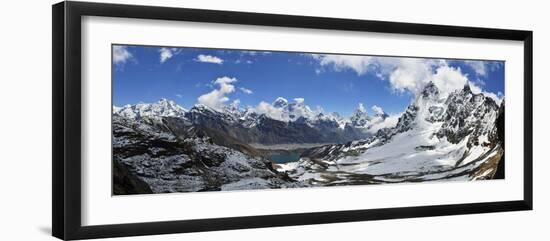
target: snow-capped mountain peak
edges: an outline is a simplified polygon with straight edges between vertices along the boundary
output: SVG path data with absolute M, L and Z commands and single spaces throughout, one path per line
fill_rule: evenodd
M 371 118 L 369 117 L 367 112 L 363 104 L 361 103 L 359 103 L 358 107 L 353 113 L 350 118 L 350 119 L 352 126 L 357 127 L 365 127 L 368 125 Z
M 320 167 L 324 176 L 331 172 L 330 164 L 340 167 L 332 169 L 339 174 L 343 170 L 355 173 L 384 176 L 383 180 L 402 181 L 436 180 L 447 179 L 468 180 L 483 179 L 491 176 L 497 168 L 493 161 L 500 159 L 503 153 L 502 144 L 502 126 L 504 115 L 504 108 L 489 96 L 482 93 L 473 93 L 470 85 L 441 96 L 440 90 L 432 83 L 428 83 L 416 98 L 400 116 L 395 127 L 380 129 L 374 136 L 361 140 L 357 140 L 344 144 L 327 145 L 308 150 L 298 162 L 285 164 L 280 168 L 293 178 L 304 179 L 311 178 L 312 170 L 318 168 L 313 160 L 324 160 L 330 168 Z M 395 173 L 395 167 L 399 167 L 399 173 L 388 178 L 388 169 Z M 486 168 L 490 171 L 475 172 L 480 168 Z M 362 114 L 364 108 L 358 108 L 357 114 Z M 370 122 L 374 122 L 376 118 L 372 118 Z M 321 175 L 313 178 L 323 178 Z M 341 184 L 342 179 L 336 181 Z
M 288 106 L 288 100 L 282 97 L 279 97 L 272 103 L 273 107 L 278 108 L 284 108 Z
M 427 83 L 422 92 L 421 95 L 422 98 L 435 98 L 439 97 L 440 92 L 437 86 L 431 81 L 428 83 Z
M 282 110 L 288 113 L 289 121 L 295 121 L 300 118 L 303 118 L 307 120 L 313 120 L 317 117 L 317 113 L 311 110 L 309 106 L 305 105 L 304 100 L 300 98 L 296 98 L 295 101 L 288 104 L 287 108 L 286 108 Z
M 375 118 L 384 119 L 390 116 L 386 113 L 384 111 L 381 107 L 375 105 L 375 106 L 372 107 L 373 112 L 375 113 L 374 116 Z
M 163 98 L 155 103 L 140 103 L 133 105 L 126 105 L 122 107 L 118 107 L 114 106 L 113 109 L 114 114 L 117 114 L 127 118 L 134 119 L 140 119 L 144 117 L 179 117 L 183 118 L 187 110 L 177 104 L 174 101 Z

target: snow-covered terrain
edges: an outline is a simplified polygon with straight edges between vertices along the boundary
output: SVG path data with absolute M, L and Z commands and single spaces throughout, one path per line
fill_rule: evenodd
M 235 106 L 226 106 L 218 110 L 204 105 L 196 105 L 187 110 L 173 102 L 164 99 L 152 104 L 139 104 L 113 108 L 113 159 L 119 172 L 115 173 L 115 179 L 124 183 L 115 183 L 115 190 L 131 190 L 120 194 L 135 193 L 139 190 L 149 190 L 154 193 L 301 187 L 451 180 L 472 180 L 493 178 L 504 155 L 503 140 L 504 102 L 499 103 L 482 93 L 473 93 L 469 85 L 455 92 L 442 94 L 433 83 L 428 83 L 403 113 L 396 117 L 389 117 L 380 107 L 373 107 L 374 115 L 370 116 L 361 104 L 349 119 L 343 118 L 335 113 L 326 114 L 321 110 L 312 111 L 300 98 L 290 102 L 283 98 L 278 98 L 264 111 L 252 107 L 241 109 Z M 299 161 L 282 164 L 272 163 L 268 154 L 277 152 L 292 153 L 299 150 Z
M 182 107 L 178 105 L 173 101 L 169 100 L 163 98 L 156 103 L 149 104 L 145 103 L 139 103 L 135 105 L 126 105 L 122 107 L 113 107 L 113 112 L 121 116 L 132 119 L 139 119 L 145 117 L 163 117 L 167 116 L 176 117 L 184 117 L 186 110 Z
M 113 121 L 113 161 L 128 169 L 130 173 L 148 184 L 153 193 L 176 192 L 187 192 L 217 190 L 299 187 L 301 184 L 274 170 L 269 160 L 257 155 L 248 154 L 245 148 L 239 150 L 215 144 L 206 132 L 189 125 L 176 118 L 169 119 L 144 117 L 138 121 L 114 114 Z M 115 191 L 117 186 L 124 186 L 128 189 L 133 187 L 125 183 L 115 183 Z M 136 193 L 126 189 L 126 193 L 114 193 L 117 194 Z
M 234 137 L 248 143 L 256 143 L 268 145 L 303 143 L 342 143 L 371 136 L 378 130 L 396 124 L 397 118 L 391 118 L 380 108 L 373 109 L 375 115 L 371 117 L 361 104 L 350 118 L 343 118 L 337 113 L 326 113 L 321 109 L 313 110 L 305 104 L 303 99 L 298 98 L 291 102 L 279 96 L 272 104 L 265 103 L 265 108 L 261 104 L 257 107 L 239 108 L 233 104 L 219 108 L 212 108 L 202 104 L 197 104 L 188 110 L 178 105 L 173 101 L 162 99 L 156 103 L 142 103 L 120 107 L 113 107 L 113 113 L 134 120 L 138 120 L 144 117 L 156 118 L 165 117 L 178 117 L 199 125 L 222 130 Z
M 329 145 L 312 149 L 302 155 L 301 159 L 297 162 L 278 165 L 278 170 L 286 173 L 294 179 L 307 182 L 313 185 L 337 185 L 394 182 L 411 182 L 437 180 L 454 180 L 491 179 L 504 151 L 498 138 L 497 119 L 501 111 L 495 101 L 481 94 L 473 94 L 468 85 L 446 97 L 441 97 L 435 85 L 429 84 L 402 116 L 395 127 L 381 130 L 373 137 L 363 140 L 337 145 Z

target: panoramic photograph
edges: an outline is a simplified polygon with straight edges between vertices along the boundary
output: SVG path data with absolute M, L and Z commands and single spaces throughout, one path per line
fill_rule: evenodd
M 504 61 L 319 53 L 112 44 L 112 194 L 116 195 L 320 187 L 360 185 L 504 179 L 505 65 Z

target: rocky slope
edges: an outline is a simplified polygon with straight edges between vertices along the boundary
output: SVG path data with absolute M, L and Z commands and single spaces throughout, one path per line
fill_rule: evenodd
M 340 185 L 397 182 L 410 182 L 434 180 L 465 180 L 493 178 L 500 160 L 504 153 L 503 143 L 499 137 L 496 122 L 499 117 L 503 118 L 504 112 L 494 100 L 481 94 L 474 94 L 468 85 L 444 97 L 431 82 L 400 117 L 395 127 L 382 129 L 372 137 L 344 144 L 328 145 L 311 149 L 302 154 L 300 161 L 279 166 L 279 170 L 288 174 L 294 179 L 304 181 L 314 185 Z
M 122 175 L 115 173 L 114 186 L 126 188 L 126 190 L 114 190 L 115 194 L 149 193 L 149 189 L 154 193 L 219 190 L 281 188 L 302 186 L 299 182 L 294 181 L 284 174 L 273 169 L 270 161 L 255 153 L 253 148 L 221 134 L 213 137 L 209 137 L 216 133 L 192 125 L 180 118 L 156 116 L 152 118 L 143 116 L 137 120 L 114 114 L 113 119 L 113 160 L 116 170 L 124 170 Z M 145 182 L 148 187 L 144 187 Z
M 451 180 L 468 180 L 504 178 L 504 104 L 500 104 L 481 93 L 474 93 L 468 85 L 450 94 L 442 94 L 434 84 L 429 82 L 390 128 L 376 128 L 377 124 L 384 122 L 389 116 L 377 107 L 371 117 L 361 104 L 348 120 L 336 114 L 310 110 L 301 99 L 291 103 L 280 97 L 271 104 L 277 110 L 271 113 L 264 113 L 252 108 L 240 109 L 230 105 L 219 110 L 202 105 L 196 105 L 187 110 L 170 101 L 163 99 L 156 103 L 131 105 L 113 109 L 113 193 L 118 194 L 184 192 L 218 190 L 235 190 L 388 183 Z M 275 146 L 301 146 L 299 161 L 282 164 L 273 164 L 266 156 L 267 150 Z M 338 143 L 307 146 L 308 143 Z

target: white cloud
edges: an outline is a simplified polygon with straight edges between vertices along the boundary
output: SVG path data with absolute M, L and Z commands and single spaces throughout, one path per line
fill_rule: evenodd
M 364 75 L 367 71 L 374 57 L 366 56 L 342 55 L 325 55 L 311 54 L 313 58 L 318 60 L 320 65 L 325 67 L 332 66 L 334 70 L 338 71 L 342 71 L 348 69 L 355 71 L 359 75 Z
M 481 87 L 477 86 L 475 83 L 471 82 L 469 82 L 470 88 L 473 93 L 477 94 L 482 93 L 486 96 L 492 99 L 499 105 L 500 105 L 503 100 L 504 96 L 503 96 L 502 92 L 498 92 L 497 94 L 490 92 L 483 91 Z
M 199 54 L 195 60 L 195 61 L 199 62 L 208 63 L 221 64 L 219 65 L 223 64 L 224 60 L 218 57 L 210 55 L 206 55 L 200 54 L 200 56 Z
M 253 91 L 244 87 L 241 87 L 239 88 L 243 93 L 248 94 L 253 94 Z
M 379 130 L 385 128 L 391 128 L 396 126 L 400 117 L 402 116 L 402 113 L 397 113 L 399 114 L 393 114 L 389 116 L 383 120 L 379 122 L 374 123 L 370 128 L 369 130 L 373 133 L 375 133 Z
M 224 84 L 228 84 L 232 83 L 237 82 L 237 79 L 236 78 L 232 78 L 225 76 L 223 77 L 218 78 L 212 83 L 216 84 L 220 84 L 220 85 Z
M 176 94 L 175 96 L 181 99 L 182 97 L 183 99 L 183 95 L 179 94 Z
M 127 46 L 125 46 L 113 45 L 112 50 L 113 62 L 115 65 L 124 64 L 128 61 L 133 58 L 133 55 L 128 51 Z
M 362 112 L 366 112 L 366 108 L 365 108 L 363 103 L 358 103 L 358 108 L 356 109 Z
M 464 65 L 465 64 L 474 70 L 475 73 L 479 76 L 486 77 L 488 73 L 488 67 L 485 61 L 479 61 L 467 60 L 469 61 L 464 61 Z
M 460 68 L 456 68 L 444 65 L 440 67 L 436 70 L 436 73 L 432 76 L 432 80 L 437 87 L 442 91 L 448 93 L 458 89 L 462 89 L 465 85 L 469 83 L 467 76 L 463 74 Z
M 236 83 L 238 79 L 225 76 L 216 79 L 213 83 L 218 86 L 218 89 L 215 89 L 208 93 L 200 96 L 198 99 L 198 103 L 208 106 L 215 109 L 221 109 L 224 105 L 229 99 L 226 95 L 231 93 L 235 91 L 235 87 L 232 83 Z
M 389 73 L 388 78 L 393 89 L 399 92 L 409 91 L 416 95 L 421 91 L 428 82 L 433 82 L 438 88 L 441 94 L 445 95 L 453 91 L 463 88 L 466 83 L 468 83 L 468 79 L 466 75 L 462 73 L 461 69 L 457 67 L 452 67 L 448 65 L 446 61 L 440 60 L 414 59 L 412 58 L 405 58 L 398 61 L 393 70 Z M 382 77 L 387 75 L 382 71 Z
M 232 101 L 231 106 L 236 107 L 234 108 L 238 108 L 241 102 L 240 99 L 234 99 L 236 100 Z
M 176 48 L 162 48 L 159 50 L 160 56 L 159 55 L 160 61 L 160 63 L 164 63 L 165 62 L 169 59 L 173 57 L 174 55 L 178 53 L 178 49 Z
M 433 68 L 443 63 L 434 60 L 415 58 L 380 57 L 345 55 L 322 55 L 312 54 L 311 57 L 317 60 L 320 66 L 326 68 L 330 68 L 336 71 L 351 70 L 355 72 L 360 76 L 371 73 L 381 79 L 388 80 L 395 91 L 400 92 L 410 91 L 414 93 L 418 92 L 428 80 L 433 73 Z
M 380 107 L 376 105 L 373 105 L 372 108 L 373 112 L 377 115 L 383 115 L 384 113 L 383 109 Z
M 409 91 L 415 94 L 421 91 L 424 85 L 429 82 L 431 77 L 433 74 L 433 68 L 440 64 L 439 62 L 430 61 L 430 60 L 410 58 L 388 58 L 379 60 L 380 71 L 378 77 L 384 79 L 388 79 L 393 89 L 398 92 L 402 92 Z
M 264 101 L 261 101 L 255 108 L 256 112 L 260 114 L 264 114 L 269 117 L 275 119 L 283 121 L 287 119 L 283 116 L 283 109 L 272 106 L 271 104 Z
M 355 56 L 347 55 L 311 55 L 312 58 L 316 59 L 321 67 L 327 68 L 331 68 L 335 71 L 341 71 L 347 69 L 354 71 L 360 76 L 370 73 L 381 79 L 389 82 L 392 89 L 398 93 L 409 92 L 415 94 L 419 93 L 428 82 L 432 81 L 439 88 L 440 92 L 444 95 L 461 88 L 468 82 L 468 76 L 462 72 L 461 68 L 449 66 L 448 62 L 444 60 L 416 58 L 390 57 Z M 481 68 L 479 73 L 483 73 Z
M 465 60 L 467 61 L 463 61 L 463 63 L 474 71 L 478 77 L 482 77 L 484 78 L 488 77 L 489 73 L 497 70 L 503 66 L 503 62 L 499 61 L 493 61 L 473 60 Z
M 278 97 L 273 104 L 268 103 L 264 101 L 262 101 L 255 107 L 255 111 L 260 114 L 264 114 L 269 117 L 277 120 L 284 121 L 288 121 L 292 120 L 287 109 L 286 105 L 280 106 L 274 106 L 275 103 L 284 102 L 288 101 L 282 97 Z M 321 112 L 316 112 L 312 111 L 310 107 L 304 104 L 306 99 L 299 97 L 301 98 L 294 98 L 294 102 L 295 106 L 291 112 L 297 116 L 300 116 L 308 118 Z M 322 108 L 317 107 L 317 111 L 322 111 Z

